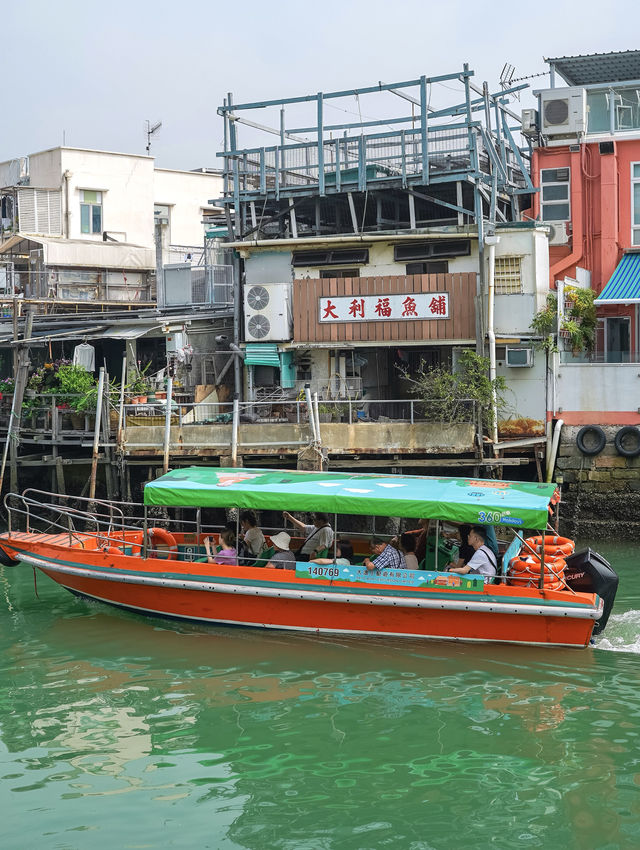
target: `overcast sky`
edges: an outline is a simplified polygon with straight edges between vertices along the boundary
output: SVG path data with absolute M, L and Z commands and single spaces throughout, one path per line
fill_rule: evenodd
M 446 0 L 344 0 L 256 2 L 115 0 L 102 3 L 72 0 L 23 0 L 0 4 L 0 25 L 2 33 L 3 105 L 0 121 L 0 161 L 63 144 L 63 133 L 67 145 L 136 153 L 145 153 L 145 119 L 164 123 L 151 148 L 159 166 L 186 169 L 221 165 L 222 123 L 215 110 L 229 90 L 237 103 L 360 87 L 458 71 L 468 61 L 479 85 L 485 78 L 495 91 L 504 63 L 514 65 L 517 78 L 546 71 L 543 57 L 640 48 L 640 3 L 636 0 L 534 2 Z M 341 108 L 375 118 L 382 117 L 380 101 L 344 102 Z M 459 84 L 432 87 L 433 104 L 457 102 Z M 532 80 L 533 87 L 546 87 L 548 76 Z M 331 121 L 343 119 L 334 106 Z M 247 133 L 241 141 L 251 143 Z

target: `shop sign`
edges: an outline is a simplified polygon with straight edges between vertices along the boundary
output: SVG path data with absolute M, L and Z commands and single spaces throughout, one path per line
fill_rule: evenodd
M 377 295 L 359 296 L 320 297 L 319 302 L 319 319 L 320 323 L 331 322 L 347 322 L 391 320 L 396 321 L 412 320 L 445 319 L 449 318 L 449 293 L 410 293 L 405 293 L 382 296 Z

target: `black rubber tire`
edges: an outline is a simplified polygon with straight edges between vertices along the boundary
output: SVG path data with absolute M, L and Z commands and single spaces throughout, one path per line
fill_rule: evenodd
M 621 456 L 631 458 L 640 455 L 640 429 L 635 426 L 624 426 L 617 431 L 615 438 L 615 446 L 617 451 Z M 624 443 L 625 437 L 633 436 L 635 439 L 635 446 L 630 449 L 625 447 Z
M 601 427 L 597 425 L 589 425 L 581 428 L 576 437 L 576 443 L 579 450 L 583 455 L 590 456 L 594 456 L 600 453 L 604 448 L 606 444 L 606 437 L 605 433 Z M 585 437 L 590 438 L 589 445 L 585 445 Z
M 12 558 L 3 550 L 5 549 L 0 548 L 0 564 L 7 566 L 15 566 L 20 563 L 20 561 Z

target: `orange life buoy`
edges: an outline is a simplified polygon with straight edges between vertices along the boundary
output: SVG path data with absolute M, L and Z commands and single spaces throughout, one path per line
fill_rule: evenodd
M 178 546 L 175 537 L 168 531 L 162 528 L 153 527 L 148 530 L 148 533 L 152 547 L 157 542 L 163 543 L 168 547 L 168 551 L 165 556 L 165 557 L 169 558 L 178 553 Z M 156 550 L 154 553 L 153 557 L 160 557 L 160 553 Z
M 544 541 L 545 556 L 562 555 L 569 555 L 574 553 L 575 549 L 575 544 L 573 540 L 559 536 L 549 535 L 545 535 Z M 543 540 L 542 536 L 526 538 L 525 542 L 539 553 L 541 553 Z
M 543 583 L 544 589 L 557 590 L 564 587 L 564 574 L 566 563 L 562 556 L 553 556 L 549 558 L 545 558 L 543 563 L 540 556 L 516 557 L 511 562 L 508 574 L 509 583 L 513 585 L 539 588 L 541 569 L 543 573 Z

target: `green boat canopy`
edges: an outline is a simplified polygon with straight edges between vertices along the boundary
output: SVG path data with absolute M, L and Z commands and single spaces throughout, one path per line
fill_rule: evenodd
M 503 525 L 535 529 L 546 528 L 548 507 L 556 486 L 551 484 L 474 479 L 333 472 L 313 472 L 280 470 L 192 467 L 172 471 L 147 484 L 144 489 L 144 505 L 187 507 L 220 507 L 271 510 L 318 511 L 330 514 L 357 514 L 439 519 L 476 524 Z

